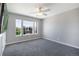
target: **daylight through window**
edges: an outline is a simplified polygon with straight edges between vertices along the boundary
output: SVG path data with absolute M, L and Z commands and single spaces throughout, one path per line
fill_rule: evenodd
M 30 21 L 24 20 L 16 19 L 16 36 L 28 35 L 28 34 L 32 35 L 30 34 L 36 34 L 37 32 L 37 22 L 35 21 Z

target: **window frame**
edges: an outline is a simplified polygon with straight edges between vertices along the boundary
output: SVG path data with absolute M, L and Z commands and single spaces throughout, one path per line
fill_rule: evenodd
M 16 37 L 26 36 L 31 35 L 37 35 L 38 33 L 38 22 L 36 21 L 27 20 L 19 19 L 18 20 L 21 20 L 21 26 L 22 30 L 21 31 L 21 35 L 16 35 Z M 23 21 L 27 21 L 34 22 L 33 27 L 33 29 L 32 32 L 33 30 L 32 34 L 23 34 Z M 36 30 L 37 32 L 36 33 L 34 32 L 35 30 L 34 26 L 35 27 L 34 25 L 35 23 L 36 22 Z M 17 20 L 17 19 L 16 19 L 16 20 Z
M 22 36 L 22 24 L 21 25 L 21 34 L 20 35 L 16 35 L 16 37 L 18 37 Z M 21 19 L 17 19 L 14 21 L 19 20 L 21 21 L 21 24 L 22 22 L 22 20 Z M 15 26 L 15 31 L 16 31 L 16 27 Z M 16 33 L 16 32 L 15 32 L 15 33 Z

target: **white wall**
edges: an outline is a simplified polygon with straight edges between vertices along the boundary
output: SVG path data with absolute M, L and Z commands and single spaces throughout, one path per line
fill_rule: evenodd
M 78 48 L 79 48 L 79 8 L 77 8 L 75 9 L 61 13 L 61 14 L 56 15 L 46 18 L 43 22 L 43 37 L 46 39 L 57 42 L 63 44 Z
M 7 36 L 7 40 L 6 44 L 10 44 L 18 42 L 26 41 L 35 39 L 43 37 L 42 36 L 42 20 L 35 18 L 30 17 L 22 15 L 11 13 L 9 13 L 9 18 L 8 25 Z M 33 21 L 37 21 L 38 23 L 38 34 L 36 35 L 28 35 L 26 36 L 16 37 L 16 19 L 20 19 Z
M 5 46 L 6 42 L 6 32 L 5 32 L 1 34 L 0 35 L 0 56 L 2 56 Z

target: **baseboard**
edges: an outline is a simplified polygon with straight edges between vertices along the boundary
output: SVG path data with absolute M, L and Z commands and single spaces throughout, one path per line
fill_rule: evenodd
M 51 41 L 64 45 L 71 47 L 78 49 L 79 49 L 79 47 L 77 46 L 76 46 L 66 43 L 54 40 L 52 40 L 45 38 L 47 40 Z M 16 44 L 29 41 L 35 40 L 37 39 L 30 39 L 32 40 L 27 40 L 18 42 L 14 42 L 12 43 L 6 44 L 6 46 L 9 45 Z M 45 39 L 43 38 L 36 38 L 39 39 Z
M 33 39 L 21 41 L 9 43 L 6 44 L 6 46 L 10 45 L 17 44 L 29 41 L 37 40 L 38 39 L 42 39 L 40 38 L 36 38 L 34 39 Z
M 60 44 L 65 45 L 71 47 L 78 49 L 79 49 L 79 47 L 77 46 L 76 46 L 66 43 L 54 40 L 51 40 L 46 38 L 46 40 L 52 41 Z

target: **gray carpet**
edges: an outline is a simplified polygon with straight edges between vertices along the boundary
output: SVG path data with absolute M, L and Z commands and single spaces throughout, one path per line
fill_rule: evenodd
M 5 50 L 4 51 L 3 56 L 78 56 L 79 54 L 79 49 L 74 48 L 67 46 L 54 42 L 48 40 L 42 39 L 36 39 L 38 40 L 34 40 L 26 42 L 19 43 L 6 46 Z

